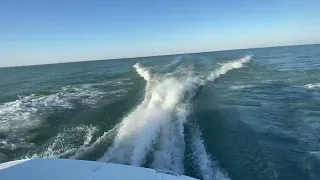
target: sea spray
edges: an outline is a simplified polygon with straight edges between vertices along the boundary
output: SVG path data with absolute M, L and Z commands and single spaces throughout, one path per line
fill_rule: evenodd
M 249 62 L 252 56 L 247 56 L 239 60 L 226 63 L 221 65 L 221 67 L 209 73 L 205 78 L 195 76 L 192 72 L 193 68 L 189 69 L 182 69 L 180 73 L 163 76 L 153 76 L 148 68 L 144 67 L 138 63 L 134 65 L 137 73 L 147 81 L 145 96 L 143 101 L 123 119 L 119 126 L 117 134 L 111 146 L 100 159 L 100 161 L 109 162 L 113 162 L 125 164 L 131 164 L 137 166 L 141 166 L 145 161 L 148 153 L 154 152 L 152 166 L 156 169 L 164 169 L 174 171 L 179 174 L 184 174 L 184 169 L 183 164 L 185 147 L 184 132 L 184 124 L 190 111 L 189 107 L 194 95 L 198 90 L 209 81 L 213 81 L 229 71 L 235 69 L 243 67 L 243 64 Z M 221 179 L 226 178 L 214 165 L 210 157 L 206 151 L 199 131 L 193 137 L 192 146 L 200 150 L 193 153 L 196 160 L 198 167 L 204 179 L 212 179 L 216 177 Z M 151 151 L 156 143 L 160 146 L 155 151 Z M 210 169 L 215 167 L 215 170 Z

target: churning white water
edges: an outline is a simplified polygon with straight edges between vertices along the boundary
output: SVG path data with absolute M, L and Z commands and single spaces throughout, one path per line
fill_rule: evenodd
M 186 72 L 179 74 L 162 76 L 154 75 L 145 67 L 138 63 L 133 66 L 139 75 L 147 81 L 145 96 L 144 100 L 122 120 L 112 145 L 99 161 L 111 162 L 141 166 L 145 163 L 148 155 L 152 152 L 152 161 L 151 166 L 156 169 L 164 169 L 174 171 L 180 174 L 184 174 L 184 168 L 183 164 L 185 151 L 184 125 L 190 112 L 190 107 L 192 99 L 199 87 L 205 85 L 208 81 L 213 81 L 229 71 L 233 69 L 240 68 L 251 59 L 251 56 L 247 56 L 239 60 L 226 63 L 219 68 L 209 73 L 205 78 L 196 76 L 191 72 Z M 194 154 L 196 160 L 198 158 L 197 165 L 204 179 L 216 178 L 217 172 L 209 172 L 213 165 L 209 155 L 207 154 L 199 133 L 193 135 L 193 146 L 200 150 Z M 224 176 L 220 173 L 223 178 Z

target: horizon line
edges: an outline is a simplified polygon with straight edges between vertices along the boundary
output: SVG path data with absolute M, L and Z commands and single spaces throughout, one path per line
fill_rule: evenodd
M 64 64 L 73 63 L 92 62 L 100 61 L 117 60 L 128 60 L 138 58 L 145 58 L 158 57 L 165 56 L 184 55 L 193 54 L 206 53 L 215 52 L 232 51 L 241 50 L 258 49 L 269 48 L 284 47 L 299 46 L 316 45 L 320 45 L 320 43 L 310 43 L 305 44 L 301 44 L 285 45 L 279 45 L 271 46 L 259 47 L 245 48 L 225 49 L 220 50 L 200 51 L 195 52 L 179 53 L 166 54 L 152 55 L 141 56 L 123 57 L 116 58 L 96 59 L 86 60 L 76 61 L 56 62 L 51 63 L 37 64 L 20 65 L 12 66 L 0 66 L 0 69 L 5 68 L 25 67 L 36 66 L 49 65 Z

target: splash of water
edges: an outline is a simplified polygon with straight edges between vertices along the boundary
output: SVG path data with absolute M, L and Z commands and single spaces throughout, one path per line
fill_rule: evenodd
M 208 76 L 202 77 L 193 76 L 192 69 L 184 69 L 180 71 L 185 71 L 182 75 L 174 74 L 163 76 L 152 76 L 149 70 L 138 63 L 134 65 L 138 74 L 147 81 L 146 93 L 143 101 L 129 114 L 123 119 L 120 125 L 116 136 L 111 146 L 99 160 L 106 162 L 113 162 L 125 164 L 131 164 L 136 166 L 140 166 L 146 161 L 147 153 L 154 152 L 152 166 L 156 169 L 163 169 L 175 171 L 180 174 L 184 174 L 184 168 L 183 164 L 185 147 L 184 134 L 184 125 L 190 112 L 190 107 L 193 96 L 201 86 L 205 85 L 208 81 L 212 81 L 231 70 L 243 67 L 243 64 L 249 62 L 252 56 L 247 56 L 239 60 L 226 63 L 216 70 L 211 72 Z M 226 177 L 219 171 L 210 172 L 210 168 L 214 165 L 211 160 L 204 147 L 203 142 L 199 136 L 195 136 L 194 143 L 195 147 L 199 148 L 206 158 L 202 158 L 199 154 L 193 154 L 198 160 L 198 165 L 205 179 L 209 179 L 213 177 L 221 178 Z M 155 149 L 155 143 L 159 146 Z
M 150 74 L 150 72 L 145 68 L 140 65 L 140 63 L 136 63 L 133 67 L 137 69 L 136 70 L 141 77 L 142 77 L 147 81 L 149 81 L 151 77 Z
M 213 81 L 218 78 L 222 75 L 227 73 L 229 71 L 233 69 L 235 69 L 242 68 L 244 64 L 250 61 L 252 57 L 252 55 L 249 55 L 239 60 L 226 63 L 221 66 L 221 67 L 214 71 L 209 74 L 207 78 L 207 81 Z
M 212 159 L 210 155 L 208 154 L 204 145 L 203 139 L 201 137 L 201 133 L 197 127 L 193 129 L 191 145 L 192 145 L 193 160 L 197 167 L 203 180 L 215 180 L 213 179 L 222 180 L 228 180 L 227 175 L 225 175 Z

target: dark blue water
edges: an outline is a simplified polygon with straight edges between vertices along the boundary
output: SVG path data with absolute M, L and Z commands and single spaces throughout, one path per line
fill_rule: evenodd
M 311 180 L 320 179 L 320 45 L 297 46 L 241 50 L 115 60 L 4 68 L 0 68 L 0 162 L 25 158 L 70 158 L 126 164 L 168 170 L 202 179 L 263 180 L 275 179 L 284 180 Z

